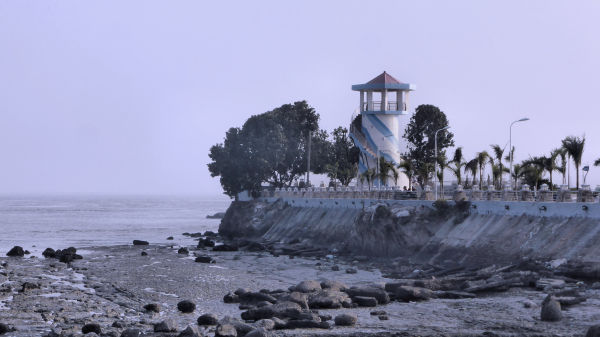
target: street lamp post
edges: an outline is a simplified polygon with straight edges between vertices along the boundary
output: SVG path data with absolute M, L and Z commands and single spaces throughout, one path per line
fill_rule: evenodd
M 512 174 L 513 174 L 513 161 L 512 140 L 512 127 L 515 123 L 527 121 L 530 119 L 528 118 L 521 118 L 521 119 L 514 121 L 510 124 L 509 131 L 509 151 L 510 163 L 509 178 L 511 181 L 511 186 L 513 186 L 513 190 L 517 187 L 512 184 L 513 178 Z
M 449 126 L 446 126 L 446 127 L 439 129 L 435 132 L 434 139 L 435 159 L 434 163 L 435 167 L 434 171 L 435 191 L 435 200 L 439 199 L 438 198 L 438 184 L 439 184 L 437 171 L 439 170 L 437 168 L 438 164 L 437 143 L 437 136 L 438 132 L 449 129 Z

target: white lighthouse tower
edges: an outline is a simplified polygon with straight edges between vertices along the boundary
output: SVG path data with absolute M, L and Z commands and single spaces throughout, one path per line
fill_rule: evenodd
M 370 169 L 378 171 L 377 158 L 383 158 L 397 166 L 401 161 L 401 155 L 407 152 L 407 143 L 402 137 L 408 121 L 408 102 L 409 92 L 416 89 L 415 85 L 400 82 L 385 72 L 364 84 L 352 85 L 352 90 L 360 92 L 360 112 L 362 121 L 360 127 L 353 122 L 350 134 L 354 141 L 361 151 L 359 166 L 359 173 L 361 174 Z M 408 186 L 408 179 L 401 173 L 397 185 L 401 187 Z M 395 181 L 391 177 L 387 181 L 388 186 L 394 185 Z M 380 182 L 376 179 L 373 185 L 378 186 Z

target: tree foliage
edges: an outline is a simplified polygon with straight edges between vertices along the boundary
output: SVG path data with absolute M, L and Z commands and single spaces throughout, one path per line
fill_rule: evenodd
M 421 105 L 416 108 L 415 114 L 411 118 L 405 131 L 404 138 L 408 141 L 409 147 L 406 157 L 414 163 L 418 182 L 423 185 L 428 183 L 434 166 L 435 159 L 435 132 L 449 125 L 446 115 L 437 107 L 433 105 Z M 445 155 L 445 149 L 454 145 L 453 134 L 446 130 L 438 133 L 437 143 L 439 156 Z
M 332 139 L 328 169 L 327 170 L 330 179 L 339 181 L 344 186 L 348 186 L 352 180 L 356 176 L 360 150 L 353 143 L 348 134 L 348 130 L 343 127 L 337 127 L 332 133 Z

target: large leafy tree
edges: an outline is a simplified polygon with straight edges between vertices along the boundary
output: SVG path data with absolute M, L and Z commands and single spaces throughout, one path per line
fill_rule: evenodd
M 437 107 L 433 105 L 421 105 L 416 108 L 415 114 L 411 118 L 405 130 L 404 138 L 408 141 L 409 149 L 405 156 L 414 163 L 419 184 L 423 185 L 428 183 L 435 163 L 435 141 L 434 137 L 436 131 L 450 125 L 445 114 Z M 439 132 L 437 141 L 439 157 L 445 156 L 445 149 L 454 145 L 453 134 L 446 130 Z
M 352 179 L 356 177 L 360 151 L 354 144 L 348 134 L 348 130 L 343 127 L 337 127 L 332 133 L 333 138 L 330 149 L 330 154 L 328 169 L 327 169 L 329 178 L 339 181 L 344 186 L 348 186 L 352 180 Z
M 242 190 L 248 190 L 256 194 L 265 182 L 278 187 L 290 186 L 297 178 L 307 171 L 307 143 L 309 134 L 312 134 L 311 172 L 317 173 L 324 173 L 328 160 L 330 144 L 327 139 L 327 133 L 318 129 L 319 114 L 303 100 L 292 104 L 287 104 L 268 112 L 250 117 L 244 124 L 242 128 L 232 128 L 226 134 L 224 143 L 215 145 L 210 149 L 209 156 L 212 161 L 208 165 L 211 176 L 219 176 L 225 194 L 235 198 Z

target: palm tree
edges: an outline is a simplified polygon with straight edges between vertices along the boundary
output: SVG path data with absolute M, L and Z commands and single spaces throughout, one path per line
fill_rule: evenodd
M 373 169 L 367 169 L 366 171 L 361 174 L 360 179 L 361 177 L 361 182 L 367 181 L 369 189 L 370 190 L 374 179 L 376 175 L 376 171 Z
M 519 164 L 514 164 L 513 166 L 513 170 L 511 178 L 514 180 L 514 186 L 517 186 L 518 179 L 522 177 L 524 173 L 524 170 L 523 170 L 521 165 Z
M 566 184 L 567 163 L 567 153 L 565 149 L 563 148 L 558 148 L 552 151 L 556 151 L 560 159 L 560 166 L 556 166 L 556 170 L 562 174 L 562 185 Z
M 395 177 L 397 183 L 397 177 L 398 175 L 396 170 L 393 164 L 385 159 L 386 158 L 381 157 L 379 160 L 379 173 L 377 178 L 379 178 L 383 186 L 387 185 L 387 182 L 388 178 L 396 176 Z
M 529 159 L 524 161 L 521 165 L 523 169 L 523 173 L 528 183 L 532 186 L 538 187 L 539 182 L 542 178 L 543 173 L 545 170 L 545 165 L 546 157 L 533 157 Z
M 600 166 L 600 157 L 599 159 L 596 159 L 595 163 L 594 161 L 594 166 Z
M 462 147 L 457 147 L 454 153 L 453 159 L 448 163 L 454 165 L 449 167 L 457 178 L 457 184 L 460 185 L 462 184 L 462 178 L 461 171 L 462 167 L 466 164 L 463 157 L 462 152 Z
M 400 169 L 401 169 L 403 173 L 407 176 L 409 183 L 408 189 L 411 190 L 412 188 L 412 182 L 413 178 L 415 175 L 415 166 L 414 166 L 412 161 L 407 159 L 408 158 L 404 158 L 404 160 L 396 167 Z
M 483 170 L 485 166 L 485 165 L 490 157 L 488 153 L 485 151 L 483 151 L 476 154 L 477 165 L 479 169 L 479 186 L 481 190 L 482 188 L 483 174 Z
M 560 149 L 555 149 L 553 150 L 552 150 L 549 157 L 546 157 L 545 166 L 546 170 L 549 172 L 550 188 L 551 189 L 553 189 L 553 172 L 559 169 L 558 168 L 556 161 L 561 151 Z
M 443 196 L 444 184 L 444 171 L 447 167 L 449 162 L 447 160 L 445 154 L 441 153 L 439 155 L 438 153 L 437 164 L 438 162 L 439 169 L 437 173 L 437 178 L 440 185 L 440 189 Z
M 502 148 L 498 145 L 497 144 L 493 144 L 491 145 L 490 145 L 492 149 L 494 154 L 494 158 L 496 161 L 496 168 L 495 170 L 493 166 L 492 168 L 492 172 L 494 177 L 494 180 L 499 180 L 499 184 L 498 184 L 501 188 L 502 182 L 502 175 L 504 171 L 502 161 L 504 152 L 504 148 Z M 496 172 L 500 176 L 496 177 Z M 493 172 L 496 171 L 495 173 Z
M 581 138 L 573 136 L 569 136 L 562 140 L 562 144 L 565 149 L 569 155 L 573 160 L 576 170 L 576 186 L 579 190 L 579 166 L 581 165 L 582 155 L 584 150 L 585 142 L 585 135 Z
M 472 181 L 471 185 L 474 186 L 475 184 L 477 172 L 477 164 L 478 166 L 477 158 L 475 158 L 469 161 L 470 162 L 465 163 L 465 169 L 464 167 L 465 173 L 470 172 L 470 173 L 472 177 Z

